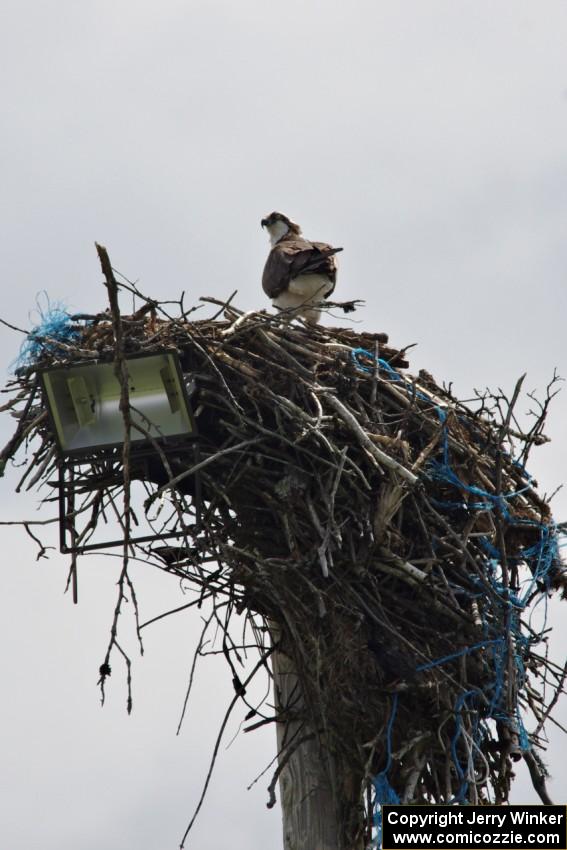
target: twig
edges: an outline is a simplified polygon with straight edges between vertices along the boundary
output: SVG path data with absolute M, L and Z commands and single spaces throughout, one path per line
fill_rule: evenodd
M 323 392 L 322 397 L 335 411 L 355 435 L 363 447 L 375 458 L 378 463 L 383 465 L 394 471 L 411 484 L 415 484 L 418 480 L 417 476 L 408 470 L 395 460 L 382 451 L 374 444 L 363 430 L 355 418 L 335 396 Z

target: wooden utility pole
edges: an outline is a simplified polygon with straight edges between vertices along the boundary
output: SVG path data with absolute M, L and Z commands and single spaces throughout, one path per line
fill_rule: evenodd
M 339 841 L 340 825 L 337 820 L 328 765 L 324 764 L 318 739 L 312 730 L 308 729 L 298 720 L 277 723 L 277 744 L 282 766 L 279 778 L 283 823 L 284 850 L 342 850 Z M 299 680 L 288 657 L 282 653 L 275 653 L 273 665 L 276 703 L 280 711 L 291 705 L 297 708 L 302 699 Z M 286 745 L 292 746 L 298 744 L 287 759 L 285 753 Z
M 277 745 L 280 758 L 278 773 L 283 823 L 284 850 L 364 850 L 363 838 L 355 843 L 349 842 L 345 835 L 344 813 L 347 808 L 361 809 L 360 788 L 348 777 L 342 775 L 331 752 L 323 747 L 317 731 L 305 722 L 305 701 L 293 660 L 284 651 L 275 651 L 272 657 L 276 711 L 287 719 L 277 723 Z M 278 633 L 272 625 L 272 639 Z

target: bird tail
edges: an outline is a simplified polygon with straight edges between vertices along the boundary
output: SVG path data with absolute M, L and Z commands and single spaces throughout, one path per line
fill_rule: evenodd
M 320 266 L 322 259 L 326 259 L 343 250 L 343 247 L 334 248 L 331 247 L 327 248 L 320 248 L 318 249 L 321 255 L 315 260 L 307 265 L 301 270 L 301 275 L 306 274 L 316 269 Z

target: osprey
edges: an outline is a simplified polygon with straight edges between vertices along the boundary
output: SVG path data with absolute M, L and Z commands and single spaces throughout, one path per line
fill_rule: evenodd
M 321 301 L 333 292 L 335 286 L 337 270 L 337 262 L 335 256 L 343 248 L 335 248 L 325 243 L 308 241 L 302 236 L 300 227 L 283 214 L 278 212 L 273 212 L 261 221 L 261 226 L 266 228 L 270 237 L 271 249 L 264 268 L 262 280 L 263 291 L 272 299 L 273 305 L 281 310 L 293 310 L 293 315 L 300 316 L 312 323 L 318 323 L 321 313 Z

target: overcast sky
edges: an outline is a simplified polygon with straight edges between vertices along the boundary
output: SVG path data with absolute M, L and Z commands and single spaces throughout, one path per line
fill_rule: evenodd
M 274 208 L 301 222 L 306 236 L 344 246 L 337 296 L 367 300 L 356 318 L 361 329 L 387 332 L 395 346 L 419 343 L 412 353 L 412 369 L 426 368 L 466 398 L 476 386 L 512 388 L 518 376 L 527 370 L 527 388 L 543 390 L 554 369 L 567 376 L 565 325 L 567 310 L 567 4 L 561 0 L 387 0 L 289 0 L 285 2 L 190 0 L 4 1 L 0 10 L 1 186 L 0 267 L 5 319 L 27 328 L 38 291 L 77 310 L 97 310 L 107 306 L 93 243 L 105 243 L 117 268 L 157 298 L 225 296 L 238 287 L 238 304 L 245 309 L 266 306 L 259 282 L 268 244 L 258 222 Z M 101 710 L 96 687 L 98 665 L 103 660 L 115 595 L 117 563 L 94 555 L 82 562 L 78 608 L 63 593 L 68 562 L 55 551 L 39 563 L 24 531 L 3 529 L 0 599 L 1 742 L 0 845 L 11 850 L 166 850 L 177 846 L 199 794 L 219 719 L 231 695 L 223 663 L 202 664 L 189 719 L 180 738 L 174 737 L 199 622 L 195 614 L 165 620 L 147 633 L 145 657 L 134 664 L 134 715 L 126 717 L 123 674 L 118 665 L 109 683 L 108 704 Z M 273 729 L 239 737 L 221 759 L 190 845 L 201 850 L 281 850 L 280 814 L 265 810 L 267 775 L 248 793 L 246 787 L 274 756 Z M 548 429 L 554 442 L 534 453 L 531 467 L 543 491 L 551 492 L 567 478 L 566 393 L 554 403 Z M 179 586 L 141 566 L 135 570 L 143 618 L 180 602 Z M 567 798 L 567 738 L 555 730 L 548 754 L 555 803 Z M 36 495 L 14 497 L 11 475 L 0 489 L 3 517 L 22 518 L 36 512 Z M 20 338 L 2 329 L 0 349 L 5 370 L 17 354 Z M 565 612 L 554 606 L 556 659 L 565 658 Z M 522 770 L 513 795 L 516 802 L 539 802 Z M 554 501 L 557 520 L 567 520 L 567 497 L 561 492 Z M 15 423 L 4 415 L 0 427 L 4 441 Z M 567 723 L 565 700 L 558 716 Z

